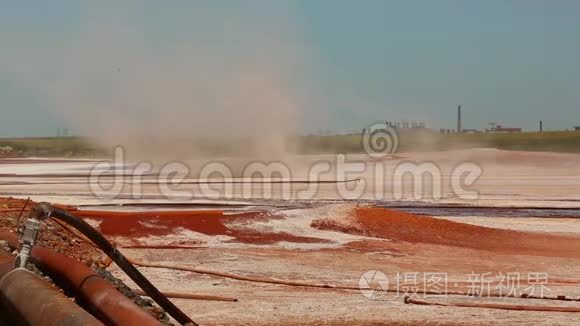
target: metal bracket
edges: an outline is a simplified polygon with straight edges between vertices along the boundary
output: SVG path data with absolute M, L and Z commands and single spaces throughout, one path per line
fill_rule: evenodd
M 51 218 L 52 212 L 52 207 L 47 203 L 40 203 L 34 207 L 24 226 L 20 239 L 20 250 L 16 258 L 15 268 L 25 268 L 31 255 L 31 252 L 36 243 L 40 229 L 41 221 Z
M 40 228 L 41 222 L 37 219 L 30 217 L 26 222 L 20 240 L 21 246 L 20 251 L 17 256 L 15 268 L 26 268 L 26 266 L 30 257 L 32 249 L 36 243 L 38 236 Z

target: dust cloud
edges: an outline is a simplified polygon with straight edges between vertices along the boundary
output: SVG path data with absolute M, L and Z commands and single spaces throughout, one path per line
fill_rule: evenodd
M 139 14 L 140 4 L 131 2 L 122 6 L 115 2 L 108 2 L 89 9 L 89 19 L 79 38 L 67 45 L 62 78 L 52 86 L 56 109 L 81 134 L 89 137 L 105 148 L 123 145 L 129 158 L 159 162 L 228 156 L 241 156 L 256 159 L 281 159 L 291 150 L 288 139 L 295 134 L 299 119 L 302 115 L 303 99 L 295 94 L 306 69 L 306 48 L 291 7 L 273 1 L 231 2 L 226 7 L 208 2 L 185 8 L 180 12 L 170 12 L 159 2 L 157 17 L 148 17 L 147 25 Z

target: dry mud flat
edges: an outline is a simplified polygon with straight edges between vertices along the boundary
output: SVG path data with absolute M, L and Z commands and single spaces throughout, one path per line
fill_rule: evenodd
M 524 293 L 535 286 L 528 277 L 529 273 L 544 273 L 550 277 L 541 284 L 547 297 L 562 295 L 572 298 L 580 297 L 580 237 L 488 228 L 380 208 L 349 205 L 337 205 L 307 209 L 254 213 L 225 213 L 217 210 L 203 211 L 114 212 L 79 210 L 68 206 L 75 214 L 83 217 L 119 245 L 127 256 L 143 265 L 139 268 L 163 291 L 237 298 L 237 302 L 171 299 L 198 322 L 205 325 L 234 324 L 330 324 L 490 324 L 500 322 L 508 324 L 574 324 L 580 322 L 578 313 L 500 310 L 496 309 L 409 305 L 403 302 L 403 295 L 415 293 L 415 298 L 443 303 L 480 303 L 548 307 L 580 307 L 580 302 L 532 299 L 488 297 L 487 293 L 508 292 L 500 276 L 509 273 L 520 276 L 515 293 Z M 97 257 L 92 247 L 53 225 L 50 232 L 45 232 L 41 244 L 84 260 L 87 254 Z M 370 280 L 369 287 L 391 292 L 377 291 L 372 299 L 359 290 L 361 276 L 372 269 L 385 273 L 389 285 Z M 23 202 L 18 199 L 3 200 L 3 224 L 9 228 Z M 445 281 L 427 285 L 426 275 L 445 274 Z M 134 288 L 132 283 L 112 264 L 108 269 Z M 482 290 L 480 297 L 472 298 L 456 294 Z M 486 280 L 473 280 L 473 275 L 480 275 Z
M 130 227 L 110 228 L 110 216 L 98 217 L 98 212 L 76 212 L 87 216 L 110 237 L 127 246 L 123 251 L 134 260 L 143 264 L 141 269 L 165 291 L 205 294 L 237 298 L 238 302 L 193 301 L 174 299 L 176 303 L 202 324 L 372 324 L 390 323 L 413 324 L 490 324 L 500 322 L 512 324 L 572 324 L 580 322 L 579 313 L 528 311 L 515 311 L 492 309 L 408 305 L 403 302 L 403 295 L 416 293 L 416 298 L 445 303 L 498 304 L 549 307 L 580 307 L 580 302 L 532 299 L 491 297 L 522 293 L 552 297 L 564 295 L 568 298 L 580 298 L 580 237 L 488 228 L 380 208 L 341 205 L 337 206 L 271 214 L 221 214 L 213 212 L 206 217 L 212 223 L 175 223 L 182 219 L 182 214 L 159 214 L 145 218 Z M 387 294 L 379 291 L 374 298 L 368 298 L 358 289 L 361 276 L 372 269 L 385 274 L 389 283 Z M 445 279 L 437 285 L 427 284 L 427 277 L 434 274 L 444 275 Z M 517 285 L 505 283 L 507 274 L 517 277 Z M 138 215 L 130 213 L 123 216 L 129 222 Z M 371 281 L 370 288 L 386 289 Z M 474 299 L 457 293 L 476 294 Z M 122 277 L 118 270 L 112 266 L 115 275 Z M 536 275 L 546 275 L 547 279 L 538 279 Z M 450 294 L 434 295 L 434 291 Z
M 403 303 L 403 292 L 417 292 L 417 298 L 444 303 L 479 303 L 549 307 L 580 307 L 580 302 L 551 300 L 487 297 L 486 290 L 505 293 L 515 287 L 502 281 L 507 274 L 518 275 L 517 294 L 544 287 L 544 296 L 580 297 L 580 226 L 577 212 L 566 217 L 563 213 L 540 215 L 519 210 L 516 217 L 501 208 L 480 218 L 476 212 L 466 215 L 447 211 L 443 218 L 432 218 L 429 209 L 421 211 L 421 216 L 383 208 L 351 205 L 323 205 L 316 201 L 306 209 L 273 209 L 254 213 L 208 207 L 194 211 L 177 208 L 172 212 L 162 211 L 164 206 L 135 209 L 124 207 L 108 212 L 73 206 L 67 207 L 96 227 L 119 246 L 127 256 L 144 266 L 139 267 L 161 290 L 236 298 L 237 302 L 171 299 L 201 325 L 240 324 L 264 325 L 283 324 L 446 324 L 486 324 L 567 325 L 580 324 L 580 314 L 573 313 L 414 305 Z M 482 195 L 476 206 L 509 207 L 547 206 L 560 209 L 577 207 L 580 196 L 578 167 L 580 155 L 509 153 L 490 150 L 481 150 L 467 153 L 443 154 L 436 153 L 408 155 L 407 159 L 419 161 L 428 157 L 444 166 L 453 164 L 450 160 L 474 160 L 483 164 L 484 174 L 476 187 Z M 89 167 L 84 163 L 15 163 L 0 165 L 1 179 L 0 192 L 40 200 L 77 205 L 82 203 L 101 204 L 101 200 L 86 195 L 86 184 L 68 184 L 60 177 L 48 178 L 47 174 L 80 173 Z M 72 238 L 55 224 L 42 242 L 80 260 L 100 264 L 93 248 Z M 359 291 L 361 276 L 372 269 L 384 273 L 388 281 L 388 289 L 401 291 L 379 292 L 372 300 Z M 12 227 L 20 206 L 12 199 L 3 208 L 2 225 Z M 446 274 L 447 289 L 424 284 L 427 275 Z M 481 292 L 481 297 L 470 298 L 464 295 L 424 295 L 421 290 L 426 289 L 454 293 Z M 318 194 L 325 199 L 337 199 L 329 185 Z M 135 286 L 112 264 L 108 269 L 130 285 Z M 149 196 L 157 195 L 153 186 L 145 186 L 142 191 Z M 443 202 L 455 204 L 454 197 L 446 197 Z M 529 276 L 548 275 L 547 281 Z M 371 286 L 379 289 L 381 284 L 373 281 Z

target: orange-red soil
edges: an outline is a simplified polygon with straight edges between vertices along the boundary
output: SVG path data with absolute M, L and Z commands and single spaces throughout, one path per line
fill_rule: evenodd
M 327 242 L 327 240 L 310 237 L 298 236 L 286 233 L 259 232 L 248 229 L 238 229 L 228 228 L 227 224 L 232 222 L 243 223 L 249 220 L 255 221 L 279 218 L 265 213 L 247 213 L 228 215 L 224 215 L 222 211 L 215 210 L 201 211 L 155 211 L 133 212 L 89 211 L 77 210 L 73 213 L 80 217 L 94 219 L 100 221 L 99 229 L 104 234 L 110 236 L 118 236 L 135 237 L 152 235 L 159 236 L 171 234 L 178 228 L 182 228 L 207 235 L 226 235 L 234 238 L 233 242 L 256 244 L 270 244 L 282 241 L 301 243 L 318 243 Z
M 364 207 L 359 207 L 354 209 L 351 216 L 342 220 L 329 218 L 316 220 L 312 223 L 313 227 L 326 230 L 333 230 L 347 233 L 414 243 L 425 243 L 455 246 L 514 254 L 566 257 L 580 257 L 580 238 L 489 228 L 461 223 L 382 208 Z

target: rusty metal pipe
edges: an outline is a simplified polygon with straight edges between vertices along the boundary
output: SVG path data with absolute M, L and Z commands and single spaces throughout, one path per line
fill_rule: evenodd
M 0 281 L 0 298 L 8 308 L 12 311 L 28 325 L 56 326 L 61 325 L 104 325 L 91 315 L 75 304 L 67 297 L 58 291 L 46 281 L 40 278 L 34 274 L 24 269 L 15 269 L 4 276 Z
M 121 293 L 115 289 L 112 285 L 97 274 L 84 264 L 75 260 L 54 252 L 46 248 L 36 246 L 32 250 L 31 259 L 50 274 L 63 280 L 80 294 L 81 298 L 89 310 L 99 317 L 100 319 L 109 324 L 122 325 L 162 325 L 155 318 L 143 310 Z M 9 246 L 14 248 L 18 247 L 18 239 L 14 233 L 6 232 L 0 232 L 0 239 L 7 241 Z
M 143 310 L 132 301 L 114 288 L 110 283 L 94 272 L 87 266 L 79 262 L 41 247 L 35 247 L 32 251 L 32 259 L 39 265 L 53 274 L 65 279 L 69 283 L 78 291 L 83 301 L 87 305 L 89 310 L 93 312 L 109 324 L 120 325 L 161 325 L 159 321 Z
M 38 219 L 55 218 L 60 220 L 70 225 L 83 234 L 102 250 L 109 257 L 142 289 L 162 308 L 179 323 L 185 325 L 198 325 L 180 309 L 176 306 L 153 285 L 135 266 L 128 261 L 124 255 L 120 252 L 103 236 L 91 226 L 83 220 L 75 216 L 60 208 L 54 207 L 47 203 L 41 203 L 35 206 L 31 215 Z
M 4 276 L 6 274 L 14 269 L 15 263 L 15 257 L 8 253 L 0 249 L 0 278 Z

